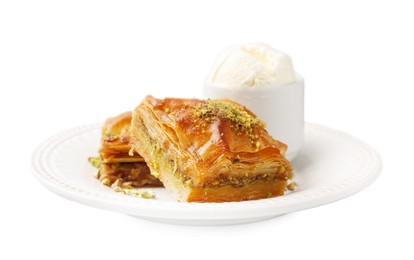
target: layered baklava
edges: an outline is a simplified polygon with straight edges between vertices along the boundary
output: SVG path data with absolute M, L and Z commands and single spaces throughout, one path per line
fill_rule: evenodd
M 162 186 L 161 182 L 156 178 L 150 174 L 150 170 L 142 157 L 137 153 L 132 151 L 130 145 L 129 129 L 131 121 L 131 112 L 126 112 L 115 117 L 107 119 L 102 128 L 101 139 L 101 146 L 99 150 L 99 157 L 93 158 L 89 158 L 89 160 L 98 170 L 96 176 L 102 184 L 119 188 L 137 188 L 147 186 Z
M 179 99 L 169 98 L 161 100 L 149 96 L 133 111 L 131 124 L 129 131 L 131 147 L 141 155 L 151 170 L 151 174 L 159 179 L 168 191 L 174 195 L 178 201 L 197 202 L 213 202 L 240 201 L 266 198 L 283 195 L 293 174 L 291 165 L 284 155 L 287 149 L 286 145 L 272 138 L 265 129 L 265 124 L 250 111 L 236 102 L 229 100 L 213 100 Z

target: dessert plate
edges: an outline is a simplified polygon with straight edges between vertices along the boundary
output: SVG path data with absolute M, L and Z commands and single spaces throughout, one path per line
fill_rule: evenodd
M 68 199 L 99 208 L 118 212 L 149 220 L 176 224 L 193 225 L 221 225 L 247 223 L 266 219 L 292 212 L 327 204 L 354 194 L 373 182 L 380 173 L 381 161 L 378 155 L 370 146 L 351 136 L 342 132 L 316 124 L 307 123 L 305 129 L 305 145 L 293 162 L 295 173 L 294 181 L 298 184 L 296 190 L 283 196 L 273 198 L 241 202 L 211 203 L 190 203 L 178 202 L 163 188 L 155 188 L 156 199 L 145 199 L 119 194 L 101 184 L 92 175 L 97 170 L 87 163 L 87 157 L 96 155 L 99 147 L 100 131 L 100 124 L 82 126 L 65 131 L 50 138 L 37 147 L 32 156 L 32 170 L 37 179 L 46 187 L 52 191 Z

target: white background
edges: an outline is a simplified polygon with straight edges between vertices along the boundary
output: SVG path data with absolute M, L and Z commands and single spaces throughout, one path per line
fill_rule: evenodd
M 148 1 L 144 4 L 137 1 L 1 1 L 0 6 L 0 89 L 1 137 L 0 258 L 6 259 L 282 259 L 358 259 L 380 257 L 387 259 L 413 259 L 413 165 L 414 129 L 413 124 L 414 10 L 407 1 L 202 1 Z M 32 150 L 43 140 L 58 132 L 80 125 L 101 122 L 107 117 L 134 108 L 145 95 L 187 97 L 201 97 L 202 82 L 220 51 L 229 45 L 258 41 L 265 42 L 291 55 L 295 67 L 306 79 L 306 120 L 342 130 L 372 145 L 383 158 L 383 169 L 379 179 L 363 191 L 343 200 L 327 205 L 252 224 L 216 227 L 176 226 L 149 222 L 71 202 L 52 193 L 38 183 L 29 170 Z

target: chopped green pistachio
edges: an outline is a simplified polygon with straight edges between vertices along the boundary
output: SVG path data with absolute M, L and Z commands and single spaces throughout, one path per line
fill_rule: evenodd
M 123 190 L 126 195 L 142 198 L 147 199 L 151 199 L 156 197 L 155 192 L 151 190 L 147 190 L 131 189 L 123 189 Z
M 288 184 L 287 187 L 288 190 L 293 191 L 297 185 L 295 182 L 292 182 Z
M 97 169 L 95 173 L 92 175 L 96 178 L 99 179 L 100 175 L 100 169 Z
M 143 198 L 147 199 L 154 198 L 155 198 L 155 193 L 153 191 L 147 190 L 148 191 L 144 191 L 140 193 L 140 197 Z
M 155 170 L 158 170 L 159 168 L 159 164 L 157 162 L 153 162 L 152 165 Z
M 109 178 L 105 178 L 101 180 L 101 183 L 104 185 L 109 186 L 110 182 L 111 182 Z
M 124 185 L 123 181 L 121 179 L 117 179 L 111 186 L 111 187 L 115 192 L 124 194 L 129 196 L 133 196 L 147 199 L 151 198 L 155 198 L 155 194 L 152 190 L 146 189 L 148 190 L 142 190 L 135 188 L 133 188 L 129 185 Z
M 125 191 L 126 190 L 120 187 L 112 187 L 113 190 L 118 193 L 126 194 Z
M 151 171 L 151 175 L 155 177 L 155 178 L 159 178 L 160 174 L 159 173 L 155 171 Z
M 122 185 L 123 188 L 128 189 L 132 188 L 132 183 L 130 182 L 124 182 Z
M 101 161 L 100 157 L 89 157 L 88 160 L 90 164 L 96 168 L 100 168 L 101 162 Z
M 208 99 L 205 104 L 198 106 L 195 111 L 194 115 L 198 118 L 203 118 L 210 121 L 212 117 L 219 117 L 224 118 L 230 120 L 233 124 L 233 128 L 238 129 L 243 129 L 248 132 L 256 126 L 260 125 L 264 127 L 265 125 L 262 121 L 255 117 L 249 114 L 243 107 L 233 103 L 227 100 L 214 100 Z
M 112 187 L 122 187 L 122 180 L 121 179 L 117 179 L 111 186 Z
M 264 128 L 266 127 L 265 123 L 253 115 L 249 114 L 245 107 L 232 102 L 228 100 L 214 100 L 208 99 L 203 103 L 199 105 L 194 107 L 194 117 L 203 119 L 203 123 L 199 124 L 211 123 L 216 117 L 226 119 L 230 121 L 230 128 L 238 134 L 246 134 L 251 140 L 252 146 L 256 145 L 256 141 L 259 135 L 254 133 L 254 127 L 260 126 Z M 206 131 L 204 126 L 201 131 L 203 133 Z M 197 128 L 197 124 L 195 127 Z

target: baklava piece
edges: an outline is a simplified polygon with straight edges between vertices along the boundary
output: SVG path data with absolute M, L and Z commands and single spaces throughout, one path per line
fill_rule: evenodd
M 129 129 L 131 121 L 131 112 L 126 112 L 115 117 L 107 119 L 103 126 L 101 136 L 101 146 L 99 150 L 99 157 L 95 158 L 89 158 L 89 160 L 98 170 L 96 176 L 102 184 L 113 187 L 114 183 L 116 187 L 125 188 L 137 188 L 147 186 L 162 186 L 161 182 L 156 178 L 150 174 L 150 170 L 141 156 L 137 153 L 132 151 L 129 143 L 130 139 L 129 134 Z
M 197 202 L 217 202 L 240 201 L 266 198 L 283 195 L 287 187 L 288 182 L 293 176 L 291 164 L 284 156 L 287 149 L 286 145 L 272 138 L 265 129 L 265 124 L 250 111 L 236 102 L 229 100 L 213 100 L 179 99 L 168 98 L 161 100 L 148 96 L 133 112 L 130 130 L 131 146 L 145 159 L 153 175 L 159 178 L 167 190 L 173 194 L 178 201 Z

